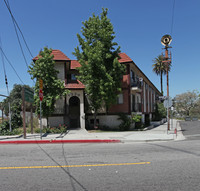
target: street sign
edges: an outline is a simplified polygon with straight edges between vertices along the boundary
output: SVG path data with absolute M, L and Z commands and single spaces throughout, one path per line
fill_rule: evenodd
M 159 96 L 159 99 L 162 100 L 166 100 L 167 98 L 167 96 Z
M 43 80 L 41 79 L 39 79 L 39 89 L 41 89 L 42 91 L 43 87 Z
M 43 99 L 43 92 L 41 88 L 39 91 L 39 96 L 41 102 Z
M 24 97 L 25 101 L 30 103 L 34 103 L 34 92 L 31 90 L 25 87 L 24 90 Z
M 172 105 L 172 99 L 170 97 L 169 100 L 167 99 L 163 102 L 165 103 L 163 103 L 165 108 L 170 108 Z

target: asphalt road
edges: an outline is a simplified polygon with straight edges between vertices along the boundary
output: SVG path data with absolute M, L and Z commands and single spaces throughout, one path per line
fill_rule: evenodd
M 199 140 L 200 142 L 200 121 L 181 121 L 180 123 L 183 135 L 185 136 L 187 140 Z
M 0 145 L 0 191 L 30 191 L 28 190 L 39 191 L 61 191 L 65 190 L 74 191 L 84 190 L 93 191 L 102 191 L 106 190 L 113 191 L 130 191 L 135 190 L 154 191 L 179 191 L 196 191 L 200 190 L 200 141 L 196 140 L 190 140 L 186 141 L 157 142 L 147 143 L 138 143 L 80 144 L 53 144 L 41 145 L 37 144 L 29 145 Z

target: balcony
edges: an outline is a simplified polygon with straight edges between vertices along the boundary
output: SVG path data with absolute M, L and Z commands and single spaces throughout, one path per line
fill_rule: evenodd
M 141 92 L 142 90 L 142 82 L 141 82 L 138 80 L 134 81 L 131 81 L 131 90 L 137 92 Z
M 137 103 L 133 105 L 132 106 L 132 112 L 142 112 L 142 104 L 141 103 Z

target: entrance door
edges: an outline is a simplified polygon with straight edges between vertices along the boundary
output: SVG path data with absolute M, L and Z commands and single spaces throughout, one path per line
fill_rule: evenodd
M 69 114 L 70 124 L 70 128 L 80 128 L 80 99 L 78 97 L 74 96 L 70 98 L 69 101 Z

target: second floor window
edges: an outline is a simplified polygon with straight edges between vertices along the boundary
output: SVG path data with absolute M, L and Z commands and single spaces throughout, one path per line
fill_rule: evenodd
M 135 82 L 135 72 L 134 74 L 133 70 L 131 70 L 131 82 Z
M 76 75 L 75 74 L 71 74 L 71 80 L 77 80 Z
M 123 94 L 119 94 L 117 98 L 117 104 L 123 104 Z
M 76 81 L 77 79 L 75 74 L 67 74 L 67 81 Z

